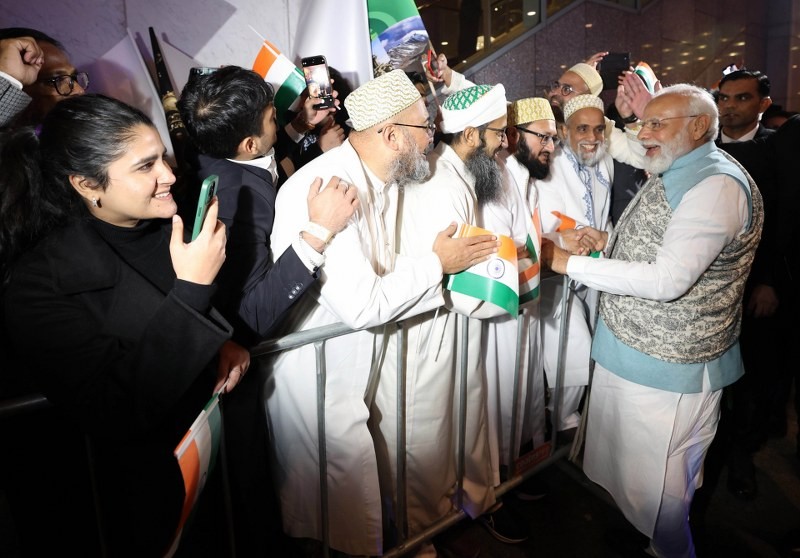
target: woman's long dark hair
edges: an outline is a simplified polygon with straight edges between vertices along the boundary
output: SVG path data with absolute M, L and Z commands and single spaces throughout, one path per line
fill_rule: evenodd
M 102 191 L 108 186 L 108 166 L 123 155 L 135 133 L 135 128 L 140 125 L 152 126 L 152 122 L 142 112 L 119 101 L 100 95 L 72 96 L 58 103 L 47 115 L 38 134 L 33 128 L 23 128 L 6 133 L 0 148 L 0 277 L 5 282 L 11 266 L 18 257 L 51 231 L 87 214 L 85 203 L 69 182 L 69 176 L 83 176 Z

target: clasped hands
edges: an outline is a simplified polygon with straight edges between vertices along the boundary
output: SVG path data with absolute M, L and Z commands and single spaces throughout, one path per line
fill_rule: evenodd
M 544 267 L 560 274 L 567 274 L 567 261 L 571 255 L 587 256 L 594 252 L 602 251 L 605 247 L 608 239 L 608 233 L 591 227 L 582 227 L 577 229 L 568 229 L 560 232 L 560 246 L 548 238 L 543 238 L 541 260 Z

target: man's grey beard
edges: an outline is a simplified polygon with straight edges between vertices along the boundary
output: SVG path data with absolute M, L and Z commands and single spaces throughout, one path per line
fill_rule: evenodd
M 421 182 L 428 178 L 430 174 L 430 165 L 424 153 L 419 152 L 413 139 L 408 133 L 402 131 L 409 146 L 407 150 L 401 151 L 397 158 L 393 161 L 390 167 L 388 183 L 395 183 L 401 188 L 410 183 Z M 426 148 L 426 152 L 430 150 Z
M 682 146 L 687 145 L 689 133 L 688 128 L 682 131 L 668 143 L 654 143 L 660 147 L 659 154 L 653 157 L 644 157 L 644 170 L 653 175 L 662 174 L 671 167 L 675 160 L 684 154 Z
M 589 167 L 593 167 L 602 160 L 606 153 L 605 142 L 601 141 L 600 142 L 588 141 L 580 141 L 578 144 L 578 149 L 577 153 L 574 153 L 581 165 Z M 589 154 L 584 153 L 580 148 L 583 145 L 597 145 L 597 149 L 593 153 Z
M 538 180 L 545 179 L 549 175 L 550 167 L 549 158 L 547 163 L 543 163 L 537 157 L 533 157 L 531 150 L 527 143 L 520 137 L 515 155 L 518 161 L 529 170 L 531 178 L 538 179 Z
M 467 168 L 475 179 L 475 190 L 478 201 L 480 205 L 496 201 L 500 198 L 502 189 L 502 179 L 499 167 L 495 159 L 487 154 L 485 150 L 485 143 L 483 140 L 481 145 L 469 156 L 465 162 Z

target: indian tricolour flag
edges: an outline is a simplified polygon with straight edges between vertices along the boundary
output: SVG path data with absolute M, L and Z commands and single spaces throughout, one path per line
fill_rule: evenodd
M 538 206 L 532 214 L 532 219 L 528 228 L 528 235 L 526 241 L 526 248 L 530 257 L 519 261 L 521 268 L 524 263 L 531 263 L 519 271 L 519 303 L 523 304 L 537 299 L 540 293 L 540 265 L 539 256 L 541 249 L 541 242 L 542 232 L 541 221 Z
M 302 92 L 306 86 L 305 80 L 302 71 L 298 68 L 269 41 L 264 40 L 253 64 L 253 70 L 264 78 L 264 80 L 272 85 L 275 91 L 275 98 L 274 103 L 277 110 L 278 120 L 281 125 L 286 124 L 283 120 L 288 109 L 296 110 Z
M 488 260 L 475 265 L 457 274 L 448 276 L 446 289 L 492 303 L 509 312 L 512 316 L 516 316 L 519 304 L 518 289 L 518 272 L 516 250 L 513 240 L 507 236 L 497 235 L 501 243 L 497 253 Z M 462 224 L 457 233 L 456 237 L 466 237 L 493 234 L 489 231 L 467 224 Z
M 184 482 L 185 490 L 185 498 L 179 525 L 172 545 L 165 557 L 171 557 L 177 549 L 183 528 L 192 511 L 194 506 L 202 491 L 210 472 L 214 467 L 218 453 L 220 440 L 222 433 L 222 421 L 219 406 L 219 391 L 210 399 L 174 451 L 175 456 L 178 462 Z

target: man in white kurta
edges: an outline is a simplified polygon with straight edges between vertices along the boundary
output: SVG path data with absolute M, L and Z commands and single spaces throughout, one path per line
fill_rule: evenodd
M 606 231 L 611 229 L 609 215 L 614 164 L 611 156 L 606 153 L 605 126 L 602 100 L 592 95 L 579 95 L 569 100 L 564 108 L 566 123 L 562 128 L 564 139 L 562 147 L 554 158 L 549 178 L 537 182 L 543 234 L 547 238 L 558 241 L 558 230 L 587 226 Z M 548 281 L 543 284 L 541 310 L 545 368 L 550 387 L 555 386 L 559 351 L 562 350 L 564 371 L 561 387 L 562 398 L 558 417 L 551 417 L 558 431 L 569 430 L 577 427 L 580 421 L 579 408 L 584 389 L 588 383 L 592 324 L 598 294 L 584 285 L 572 282 L 570 288 L 573 294 L 568 307 L 568 326 L 565 347 L 559 346 L 563 286 L 562 282 Z M 575 222 L 566 225 L 568 218 Z M 556 396 L 554 392 L 550 406 Z
M 463 508 L 472 517 L 478 517 L 495 503 L 487 434 L 486 387 L 481 349 L 481 321 L 474 318 L 500 314 L 502 310 L 481 300 L 445 291 L 445 307 L 405 320 L 406 344 L 405 359 L 407 391 L 407 418 L 406 422 L 408 526 L 410 533 L 418 532 L 452 509 L 457 498 L 454 492 L 456 481 L 455 435 L 459 410 L 458 395 L 461 353 L 462 316 L 468 316 L 466 433 Z M 400 238 L 400 253 L 416 257 L 423 246 L 430 243 L 437 228 L 452 222 L 482 226 L 478 210 L 482 189 L 471 166 L 475 161 L 495 166 L 495 188 L 499 187 L 499 170 L 493 157 L 502 145 L 506 120 L 506 103 L 503 86 L 477 85 L 452 94 L 442 105 L 442 131 L 448 134 L 430 155 L 431 177 L 423 183 L 407 185 L 403 195 Z M 385 485 L 389 491 L 395 482 L 396 401 L 396 375 L 397 343 L 393 337 L 382 368 L 376 399 L 380 419 L 377 425 L 388 453 L 386 466 L 392 475 Z
M 534 448 L 544 443 L 545 431 L 544 385 L 539 316 L 539 254 L 541 239 L 541 228 L 533 179 L 546 177 L 557 138 L 554 115 L 545 98 L 527 98 L 512 102 L 508 108 L 507 139 L 509 147 L 498 154 L 503 176 L 503 192 L 498 200 L 480 206 L 480 212 L 485 228 L 497 234 L 511 237 L 519 249 L 524 249 L 519 260 L 520 280 L 520 311 L 518 316 L 503 315 L 483 320 L 483 354 L 486 367 L 490 444 L 495 484 L 501 483 L 501 466 L 510 467 L 518 456 L 521 445 L 530 443 Z M 518 371 L 517 388 L 516 424 L 513 429 L 515 371 Z M 518 327 L 522 328 L 521 346 L 517 347 Z M 519 353 L 519 368 L 516 360 Z
M 278 191 L 276 216 L 271 239 L 275 258 L 288 248 L 307 219 L 308 184 L 320 176 L 325 184 L 334 175 L 358 190 L 360 206 L 349 225 L 329 241 L 319 280 L 289 314 L 285 331 L 304 330 L 341 322 L 353 328 L 368 328 L 326 341 L 325 352 L 327 377 L 325 408 L 330 540 L 332 548 L 354 555 L 379 555 L 383 552 L 381 507 L 375 451 L 368 427 L 369 403 L 366 399 L 386 342 L 382 323 L 437 307 L 443 303 L 441 283 L 443 271 L 453 272 L 467 267 L 494 249 L 494 241 L 483 253 L 477 245 L 463 263 L 449 258 L 455 242 L 444 233 L 434 238 L 413 258 L 397 255 L 395 246 L 398 184 L 424 178 L 430 172 L 423 153 L 431 141 L 425 104 L 404 72 L 397 70 L 367 83 L 352 93 L 345 102 L 355 128 L 347 142 L 303 167 Z M 280 498 L 285 531 L 291 536 L 321 540 L 316 391 L 316 359 L 313 345 L 280 352 L 270 365 L 264 395 L 273 441 L 276 481 Z
M 763 205 L 757 188 L 737 163 L 718 150 L 713 142 L 719 122 L 713 97 L 700 88 L 682 84 L 663 89 L 645 108 L 643 127 L 639 135 L 646 152 L 649 180 L 627 208 L 606 247 L 608 258 L 573 257 L 552 245 L 543 247 L 543 259 L 555 270 L 602 291 L 599 320 L 591 354 L 596 363 L 590 397 L 584 465 L 586 474 L 609 491 L 628 520 L 650 539 L 650 555 L 672 558 L 695 556 L 688 515 L 694 491 L 702 483 L 702 464 L 718 423 L 721 390 L 744 374 L 738 345 L 742 294 L 763 226 Z

